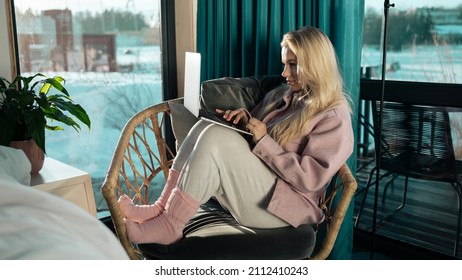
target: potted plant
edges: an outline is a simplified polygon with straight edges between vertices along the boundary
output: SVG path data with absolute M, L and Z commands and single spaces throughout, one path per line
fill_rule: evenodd
M 72 127 L 78 132 L 82 129 L 75 119 L 65 114 L 67 112 L 76 118 L 90 129 L 91 124 L 90 119 L 85 110 L 78 104 L 74 103 L 64 85 L 65 80 L 61 76 L 48 77 L 43 74 L 39 73 L 32 76 L 23 76 L 19 75 L 11 82 L 0 76 L 0 145 L 18 147 L 28 145 L 23 149 L 33 165 L 31 173 L 37 173 L 43 165 L 44 157 L 46 153 L 45 144 L 45 129 L 54 130 L 63 130 L 62 126 L 49 123 L 48 120 L 52 121 L 56 121 Z M 37 153 L 41 161 L 37 164 L 40 166 L 34 166 L 32 159 Z M 32 150 L 34 146 L 38 147 L 38 152 Z M 57 89 L 52 92 L 49 90 L 53 89 Z M 35 89 L 39 87 L 38 91 Z

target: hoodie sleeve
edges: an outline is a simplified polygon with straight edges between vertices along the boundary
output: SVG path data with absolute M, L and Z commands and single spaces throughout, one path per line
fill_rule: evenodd
M 340 107 L 328 111 L 315 119 L 304 134 L 292 144 L 292 142 L 284 148 L 279 145 L 275 140 L 268 135 L 264 136 L 256 145 L 253 149 L 253 153 L 266 163 L 281 179 L 289 183 L 293 188 L 302 193 L 315 192 L 327 184 L 334 174 L 353 152 L 354 140 L 351 124 L 350 114 L 346 108 Z

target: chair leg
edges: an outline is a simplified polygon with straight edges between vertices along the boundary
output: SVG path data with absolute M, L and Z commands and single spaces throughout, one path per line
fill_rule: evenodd
M 388 221 L 399 211 L 405 206 L 407 196 L 408 182 L 408 176 L 406 176 L 405 179 L 405 183 L 403 193 L 402 201 L 400 205 L 394 210 L 387 214 L 383 219 L 378 222 L 378 224 L 382 224 Z M 385 194 L 384 195 L 385 197 Z
M 402 209 L 404 206 L 406 202 L 408 185 L 408 176 L 406 176 L 405 179 L 405 183 L 403 192 L 402 201 L 395 211 L 396 212 Z M 392 178 L 388 181 L 384 188 L 383 194 L 382 197 L 382 203 L 385 204 L 386 194 L 388 188 L 390 184 L 394 184 L 394 180 L 398 177 L 399 177 L 399 174 L 394 174 Z
M 453 253 L 454 257 L 457 257 L 460 239 L 461 227 L 462 220 L 461 222 L 462 214 L 462 184 L 461 184 L 457 182 L 453 185 L 456 190 L 457 195 L 458 199 L 458 212 L 457 225 L 455 242 L 454 247 L 454 251 Z
M 456 236 L 454 252 L 454 256 L 457 257 L 459 245 L 460 239 L 461 226 L 462 208 L 460 205 L 459 207 L 458 216 L 458 221 L 457 225 Z M 462 202 L 459 197 L 459 205 L 462 203 Z
M 386 183 L 383 189 L 382 202 L 384 205 L 386 197 L 386 193 L 390 184 L 393 184 L 394 186 L 394 181 L 398 176 L 399 178 L 399 174 L 395 173 L 396 174 L 393 174 L 392 178 Z
M 394 214 L 393 215 L 397 212 L 403 208 L 406 202 L 407 194 L 408 185 L 408 181 L 409 177 L 407 175 L 405 178 L 405 183 L 404 188 L 402 201 L 400 206 L 399 206 L 394 210 Z
M 365 187 L 359 192 L 355 195 L 358 195 L 359 193 L 364 191 L 364 192 L 361 203 L 359 209 L 357 213 L 356 219 L 354 225 L 354 227 L 356 227 L 360 224 L 359 223 L 362 213 L 366 199 L 369 189 L 372 184 L 371 183 L 373 175 L 376 169 L 376 167 L 373 167 L 369 174 L 368 180 Z
M 367 196 L 369 190 L 372 185 L 375 185 L 376 180 L 372 181 L 372 179 L 374 175 L 377 168 L 375 167 L 370 171 L 369 175 L 368 180 L 365 187 L 355 194 L 355 196 L 361 194 L 359 193 L 364 192 L 360 206 L 360 207 L 357 213 L 356 219 L 354 225 L 354 227 L 358 227 L 359 223 L 362 213 Z M 386 173 L 380 176 L 379 179 L 380 180 L 392 174 L 391 172 L 386 172 Z

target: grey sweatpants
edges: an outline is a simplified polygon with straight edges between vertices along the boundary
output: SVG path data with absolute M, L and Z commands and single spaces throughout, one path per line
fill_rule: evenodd
M 256 156 L 252 153 L 249 144 L 238 132 L 202 121 L 199 121 L 192 129 L 182 144 L 175 158 L 172 168 L 181 172 L 178 186 L 195 199 L 203 203 L 213 197 L 234 216 L 239 223 L 246 226 L 258 228 L 274 228 L 288 226 L 286 222 L 270 213 L 266 209 L 274 189 L 277 177 L 274 172 L 270 169 Z

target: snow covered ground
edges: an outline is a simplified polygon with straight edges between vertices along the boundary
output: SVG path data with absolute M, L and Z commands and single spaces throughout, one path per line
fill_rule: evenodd
M 46 131 L 46 148 L 48 156 L 90 173 L 92 178 L 96 201 L 98 206 L 101 196 L 99 189 L 106 173 L 121 131 L 125 123 L 133 114 L 146 107 L 162 101 L 162 79 L 160 71 L 160 50 L 158 46 L 150 46 L 146 47 L 132 47 L 128 52 L 126 47 L 117 51 L 118 61 L 122 65 L 133 65 L 132 72 L 125 73 L 115 72 L 109 73 L 87 72 L 42 72 L 49 76 L 61 75 L 66 81 L 65 85 L 70 94 L 72 99 L 86 110 L 92 122 L 90 130 L 80 123 L 82 129 L 79 133 L 72 128 L 62 125 L 65 131 Z
M 413 48 L 405 49 L 399 52 L 387 51 L 387 68 L 386 79 L 395 80 L 417 81 L 424 82 L 457 83 L 462 83 L 462 45 L 441 45 L 437 46 L 417 46 Z M 362 65 L 373 67 L 377 71 L 375 78 L 381 78 L 381 73 L 382 55 L 381 50 L 373 47 L 364 47 L 362 54 Z

